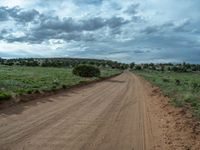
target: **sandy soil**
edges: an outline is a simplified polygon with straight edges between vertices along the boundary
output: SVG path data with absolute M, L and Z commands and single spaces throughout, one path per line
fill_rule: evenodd
M 159 95 L 154 94 L 155 90 L 145 81 L 131 73 L 127 71 L 119 76 L 102 82 L 89 85 L 43 99 L 39 99 L 14 106 L 0 111 L 0 150 L 162 150 L 185 149 L 198 149 L 198 143 L 196 137 L 192 140 L 190 136 L 190 130 L 185 129 L 181 133 L 172 124 L 176 123 L 176 116 L 170 114 L 169 106 L 165 107 L 168 103 Z M 185 136 L 182 141 L 180 137 Z

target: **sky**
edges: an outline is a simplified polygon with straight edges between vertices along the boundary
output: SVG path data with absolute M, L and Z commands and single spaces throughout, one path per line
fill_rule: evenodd
M 174 63 L 179 62 L 200 63 L 200 0 L 0 0 L 0 57 L 4 58 L 33 57 L 67 57 L 86 58 L 109 59 L 127 63 L 133 62 L 140 63 L 166 63 L 170 62 Z

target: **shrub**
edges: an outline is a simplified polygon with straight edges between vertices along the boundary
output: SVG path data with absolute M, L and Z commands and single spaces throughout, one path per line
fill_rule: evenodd
M 88 81 L 79 81 L 79 84 L 83 85 L 88 83 Z
M 0 101 L 7 100 L 11 99 L 11 95 L 7 93 L 1 92 L 0 93 Z
M 67 85 L 63 84 L 62 87 L 64 89 L 68 88 L 67 87 Z
M 136 67 L 135 65 L 135 70 L 141 70 L 142 69 L 141 66 L 137 65 Z
M 35 93 L 39 93 L 41 92 L 37 89 L 33 92 Z
M 173 100 L 172 98 L 172 103 L 177 107 L 183 107 L 185 104 L 186 103 L 182 100 L 174 98 Z
M 199 87 L 198 83 L 192 83 L 193 90 L 194 89 L 198 89 L 200 86 Z
M 162 82 L 170 82 L 170 80 L 166 78 L 161 79 L 164 81 Z
M 29 89 L 28 91 L 27 89 L 27 94 L 32 94 L 33 92 L 33 90 Z
M 76 76 L 87 77 L 99 77 L 100 76 L 100 72 L 99 68 L 95 67 L 96 66 L 86 65 L 80 65 L 76 66 L 73 70 L 73 74 L 78 75 Z
M 180 85 L 181 83 L 181 81 L 177 79 L 175 80 L 176 84 L 176 85 Z
M 59 81 L 58 80 L 54 80 L 53 83 L 55 85 L 60 85 Z
M 56 84 L 55 86 L 54 84 L 52 87 L 52 90 L 56 90 L 57 88 Z

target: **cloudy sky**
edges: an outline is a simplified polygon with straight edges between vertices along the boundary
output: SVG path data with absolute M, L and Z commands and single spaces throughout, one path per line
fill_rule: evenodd
M 135 62 L 139 63 L 144 62 L 181 62 L 200 63 L 200 0 L 0 0 L 0 57 L 6 58 L 21 57 L 76 57 L 97 58 L 110 59 L 125 62 Z

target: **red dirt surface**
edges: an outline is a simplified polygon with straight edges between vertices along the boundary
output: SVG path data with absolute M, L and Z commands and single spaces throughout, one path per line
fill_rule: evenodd
M 0 111 L 0 150 L 89 150 L 182 150 L 189 149 L 196 150 L 200 149 L 198 123 L 196 120 L 194 126 L 191 122 L 193 117 L 182 109 L 175 108 L 170 105 L 167 98 L 163 97 L 158 90 L 153 87 L 147 82 L 133 74 L 127 71 L 120 75 L 111 79 L 76 89 L 69 90 L 69 91 L 45 98 L 27 102 L 8 108 L 4 109 Z

